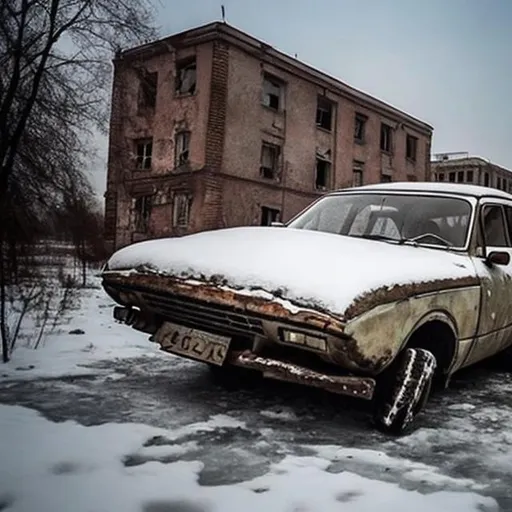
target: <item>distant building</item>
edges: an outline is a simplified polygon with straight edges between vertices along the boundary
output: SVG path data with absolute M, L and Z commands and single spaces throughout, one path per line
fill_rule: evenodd
M 512 171 L 492 163 L 484 158 L 474 156 L 470 156 L 464 153 L 445 153 L 435 155 L 435 159 L 431 162 L 432 176 L 433 181 L 441 181 L 473 184 L 496 188 L 507 192 L 512 193 Z
M 275 220 L 287 220 L 328 190 L 384 181 L 410 180 L 423 181 L 430 178 L 431 126 L 383 102 L 357 90 L 319 71 L 224 23 L 212 23 L 122 52 L 115 58 L 106 198 L 106 237 L 112 249 L 143 239 L 164 236 L 176 236 L 208 229 L 240 225 L 269 224 Z

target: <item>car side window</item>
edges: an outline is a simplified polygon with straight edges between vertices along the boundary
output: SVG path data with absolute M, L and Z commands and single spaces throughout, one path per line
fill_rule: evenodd
M 506 231 L 505 221 L 502 207 L 498 205 L 486 205 L 483 209 L 483 225 L 485 241 L 486 245 L 492 247 L 505 247 L 509 246 Z
M 508 226 L 509 240 L 511 240 L 512 242 L 512 206 L 505 206 L 505 210 L 507 221 Z

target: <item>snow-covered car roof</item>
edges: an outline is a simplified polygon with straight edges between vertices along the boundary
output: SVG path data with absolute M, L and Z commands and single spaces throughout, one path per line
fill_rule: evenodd
M 384 192 L 388 191 L 393 192 L 416 192 L 439 193 L 461 195 L 477 197 L 495 197 L 512 200 L 512 194 L 494 188 L 475 185 L 447 182 L 395 182 L 391 183 L 383 183 L 338 190 L 334 193 L 372 192 Z

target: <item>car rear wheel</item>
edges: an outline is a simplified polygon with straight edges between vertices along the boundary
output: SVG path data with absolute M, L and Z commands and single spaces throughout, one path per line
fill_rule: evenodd
M 422 410 L 428 399 L 436 366 L 436 358 L 430 351 L 418 348 L 407 348 L 402 353 L 398 360 L 386 373 L 377 390 L 374 418 L 374 422 L 379 430 L 387 433 L 402 434 L 410 427 L 416 415 Z

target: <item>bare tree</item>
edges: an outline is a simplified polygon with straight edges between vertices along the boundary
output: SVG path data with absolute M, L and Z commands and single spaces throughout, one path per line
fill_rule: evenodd
M 144 42 L 155 37 L 156 33 L 152 25 L 151 0 L 1 0 L 0 5 L 0 219 L 0 326 L 3 360 L 9 359 L 9 345 L 6 318 L 6 286 L 14 277 L 21 248 L 36 237 L 43 213 L 64 204 L 66 196 L 77 184 L 86 182 L 82 171 L 89 148 L 89 136 L 94 126 L 104 130 L 107 124 L 110 63 L 114 53 L 127 46 Z

